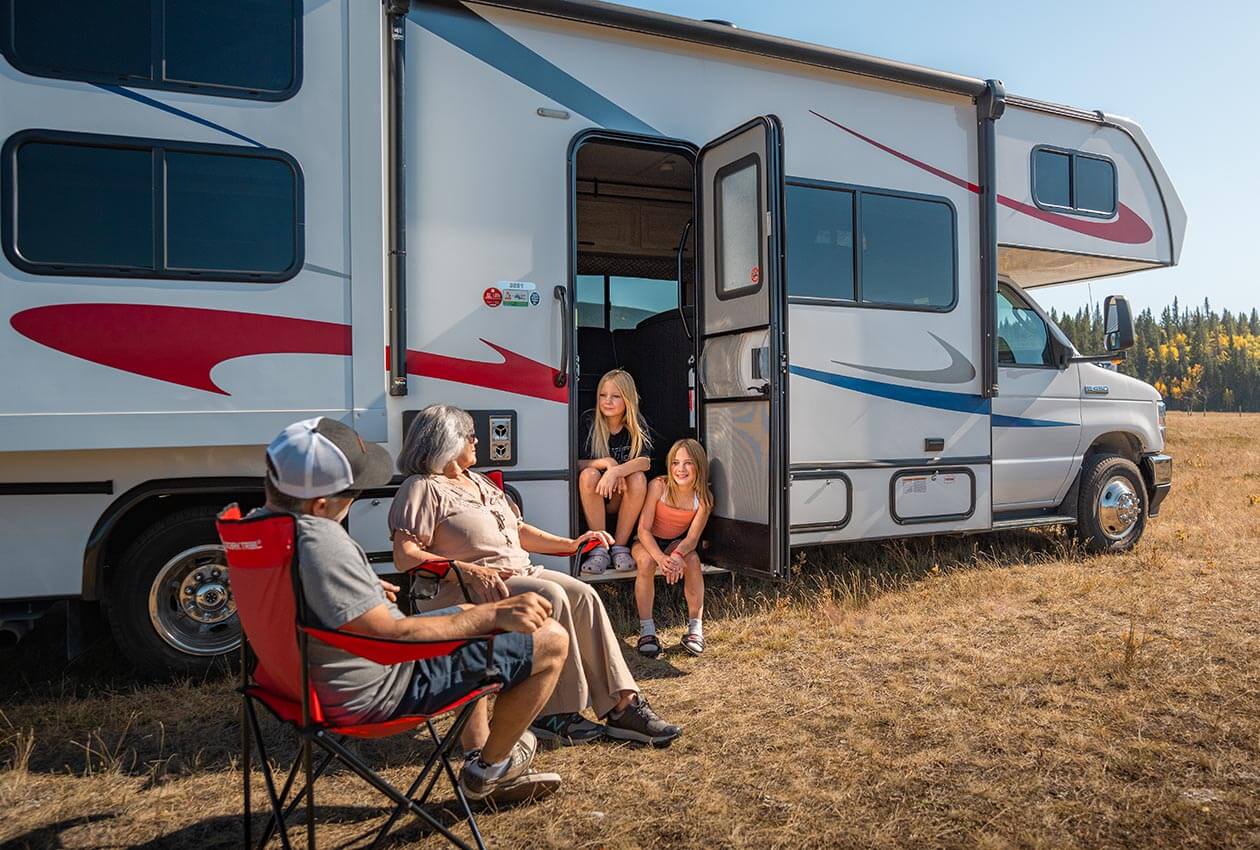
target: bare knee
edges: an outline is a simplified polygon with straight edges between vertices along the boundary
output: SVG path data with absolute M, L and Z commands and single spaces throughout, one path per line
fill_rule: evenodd
M 642 472 L 635 472 L 625 477 L 626 490 L 628 494 L 635 495 L 641 495 L 646 493 L 647 485 L 646 475 Z
M 592 467 L 588 467 L 579 473 L 579 488 L 581 492 L 591 494 L 595 493 L 596 486 L 602 476 L 600 471 Z
M 551 619 L 532 634 L 534 647 L 533 664 L 536 669 L 548 669 L 562 665 L 567 657 L 569 649 L 569 637 L 565 629 L 555 619 Z
M 634 558 L 639 573 L 653 573 L 655 569 L 655 561 L 645 547 L 640 544 L 636 544 L 632 550 L 632 555 Z
M 701 562 L 699 557 L 694 551 L 684 556 L 683 557 L 685 568 L 695 572 L 700 572 L 702 568 Z

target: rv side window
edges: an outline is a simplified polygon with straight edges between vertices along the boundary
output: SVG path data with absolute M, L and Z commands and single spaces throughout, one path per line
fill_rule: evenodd
M 631 329 L 647 318 L 665 311 L 677 309 L 677 280 L 665 280 L 609 276 L 609 297 L 610 309 L 609 320 L 610 330 Z
M 786 186 L 787 284 L 790 298 L 816 302 L 848 302 L 874 307 L 943 311 L 951 309 L 956 301 L 956 227 L 953 207 L 943 199 L 795 179 Z
M 291 278 L 302 265 L 302 184 L 295 161 L 279 151 L 35 131 L 19 134 L 6 142 L 3 160 L 4 211 L 3 248 L 11 263 L 37 274 L 278 282 Z
M 953 211 L 949 204 L 915 198 L 862 192 L 859 199 L 861 244 L 860 269 L 860 299 L 871 304 L 929 309 L 949 309 L 955 302 L 955 252 Z
M 1043 319 L 1017 295 L 1003 285 L 999 290 L 997 298 L 998 338 L 998 363 L 1005 366 L 1050 366 L 1054 364 L 1049 331 Z
M 1117 210 L 1117 183 L 1114 163 L 1106 158 L 1077 151 L 1064 150 L 1039 146 L 1032 150 L 1032 189 L 1034 201 L 1038 206 L 1064 210 L 1085 215 L 1112 216 Z
M 717 252 L 716 265 L 717 295 L 723 299 L 754 293 L 761 287 L 763 233 L 760 198 L 760 159 L 755 155 L 749 155 L 720 169 L 715 176 L 715 194 L 717 210 L 716 231 Z
M 606 275 L 588 275 L 580 274 L 576 276 L 577 290 L 576 302 L 578 327 L 606 328 L 605 301 Z
M 12 66 L 32 75 L 150 88 L 201 92 L 207 94 L 277 101 L 295 94 L 301 79 L 302 0 L 216 0 L 212 2 L 173 2 L 169 0 L 112 0 L 108 2 L 74 3 L 72 10 L 57 2 L 10 2 L 0 5 L 0 48 Z
M 787 278 L 790 295 L 804 297 L 849 300 L 855 299 L 854 253 L 853 244 L 854 192 L 837 189 L 819 188 L 790 184 L 786 189 L 787 221 Z

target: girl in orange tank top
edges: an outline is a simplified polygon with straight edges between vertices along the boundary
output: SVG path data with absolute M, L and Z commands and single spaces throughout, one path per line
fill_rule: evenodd
M 654 657 L 662 651 L 652 615 L 656 573 L 663 574 L 670 585 L 683 580 L 689 615 L 688 625 L 680 646 L 693 655 L 700 655 L 704 648 L 702 621 L 704 586 L 700 559 L 696 551 L 713 504 L 708 485 L 708 462 L 703 448 L 693 439 L 676 441 L 667 455 L 667 475 L 652 480 L 638 524 L 638 539 L 631 550 L 638 569 L 635 592 L 641 627 L 637 650 L 645 656 Z

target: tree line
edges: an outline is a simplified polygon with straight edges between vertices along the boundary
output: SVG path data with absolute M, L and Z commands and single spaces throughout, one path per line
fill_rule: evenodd
M 1248 314 L 1213 311 L 1208 300 L 1191 310 L 1183 308 L 1174 300 L 1157 318 L 1148 307 L 1135 317 L 1135 344 L 1118 370 L 1154 385 L 1163 395 L 1170 409 L 1193 410 L 1260 411 L 1260 313 L 1254 308 Z M 1103 353 L 1103 319 L 1100 306 L 1080 308 L 1074 316 L 1051 309 L 1051 317 L 1083 354 Z

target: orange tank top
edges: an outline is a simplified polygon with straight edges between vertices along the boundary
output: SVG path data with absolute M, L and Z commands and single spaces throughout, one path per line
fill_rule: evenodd
M 687 532 L 698 510 L 699 505 L 698 496 L 693 494 L 693 506 L 689 509 L 682 509 L 671 506 L 663 498 L 659 500 L 656 506 L 651 531 L 654 536 L 663 539 L 672 539 L 684 536 Z

